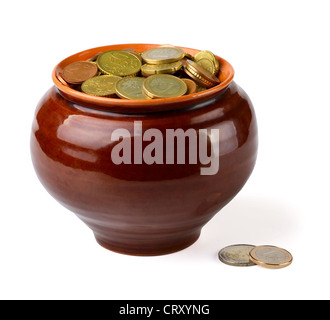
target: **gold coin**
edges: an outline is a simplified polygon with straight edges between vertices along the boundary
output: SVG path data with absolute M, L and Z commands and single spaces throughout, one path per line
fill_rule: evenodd
M 115 89 L 115 83 L 121 79 L 121 77 L 116 76 L 104 75 L 100 75 L 102 76 L 97 76 L 87 80 L 81 85 L 81 89 L 84 93 L 96 96 L 103 96 L 101 97 L 111 96 L 115 94 L 116 90 Z
M 206 88 L 201 86 L 197 85 L 197 92 L 201 92 L 207 90 Z
M 173 73 L 181 69 L 182 65 L 181 61 L 177 61 L 172 63 L 159 64 L 155 65 L 156 64 L 146 64 L 142 65 L 141 70 L 142 73 L 147 75 L 156 74 L 164 74 Z
M 174 62 L 182 59 L 185 55 L 184 51 L 180 48 L 172 46 L 164 47 L 166 46 L 163 46 L 159 47 L 153 48 L 143 52 L 141 55 L 143 60 L 147 63 L 150 64 L 161 64 Z
M 134 48 L 126 48 L 121 50 L 126 51 L 127 51 L 133 54 L 137 57 L 138 57 L 138 58 L 141 62 L 142 64 L 142 58 L 140 53 L 136 52 Z
M 206 59 L 211 61 L 214 65 L 215 69 L 215 73 L 213 74 L 217 75 L 219 73 L 220 67 L 219 63 L 217 59 L 213 53 L 207 50 L 203 50 L 194 55 L 194 61 L 197 62 L 202 59 Z
M 143 86 L 144 78 L 140 77 L 129 77 L 127 78 L 123 78 L 120 80 L 116 82 L 115 87 L 116 92 L 118 96 L 125 99 L 129 99 L 138 100 L 147 99 L 147 97 L 144 93 L 143 90 Z
M 141 62 L 138 57 L 134 54 L 128 51 L 120 50 L 110 50 L 99 55 L 96 62 L 98 67 L 104 74 L 124 77 L 125 76 L 131 76 L 137 74 L 140 70 L 141 66 Z
M 193 56 L 189 53 L 185 52 L 184 55 L 187 59 L 193 60 Z
M 219 251 L 218 256 L 220 261 L 228 265 L 235 266 L 254 266 L 255 264 L 254 262 L 250 261 L 249 256 L 250 251 L 254 248 L 255 248 L 255 246 L 244 244 L 240 244 L 236 245 L 231 245 L 224 248 Z
M 144 81 L 143 85 L 143 89 L 145 94 L 152 98 L 165 98 L 176 97 L 181 96 L 185 94 L 187 90 L 187 86 L 185 82 L 178 78 L 172 75 L 164 74 L 158 74 L 147 77 Z
M 215 67 L 213 63 L 213 62 L 207 59 L 202 59 L 197 62 L 196 63 L 203 67 L 206 70 L 213 74 L 215 74 Z
M 258 246 L 251 250 L 249 254 L 250 260 L 255 263 L 266 268 L 277 269 L 283 268 L 288 266 L 292 263 L 293 259 L 292 255 L 284 249 L 273 246 L 265 245 L 263 246 Z
M 208 88 L 210 88 L 220 83 L 219 79 L 214 75 L 206 70 L 201 66 L 195 62 L 188 59 L 186 61 L 186 65 L 184 69 L 185 73 L 188 75 L 194 80 L 201 86 Z

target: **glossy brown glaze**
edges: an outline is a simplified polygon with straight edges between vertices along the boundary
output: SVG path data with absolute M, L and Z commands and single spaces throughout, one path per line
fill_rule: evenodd
M 102 50 L 125 48 L 123 45 L 91 49 L 62 61 L 54 70 L 53 77 L 56 86 L 50 89 L 41 100 L 36 111 L 31 138 L 31 151 L 33 163 L 39 179 L 51 195 L 80 218 L 92 229 L 99 244 L 113 251 L 136 255 L 156 255 L 170 253 L 183 249 L 197 240 L 204 225 L 240 191 L 250 175 L 255 164 L 257 149 L 257 126 L 253 107 L 247 95 L 232 80 L 233 72 L 230 65 L 222 59 L 218 58 L 222 68 L 222 84 L 203 92 L 177 98 L 140 101 L 113 99 L 89 97 L 81 93 L 73 95 L 71 90 L 55 78 L 65 65 L 74 61 L 86 60 Z M 115 129 L 124 128 L 131 133 L 133 147 L 134 121 L 142 121 L 143 132 L 151 128 L 159 129 L 165 135 L 166 129 L 205 129 L 218 128 L 220 132 L 220 145 L 219 171 L 214 175 L 200 175 L 201 164 L 114 164 L 111 160 L 111 153 L 117 142 L 111 141 L 111 134 Z M 130 44 L 125 47 L 131 47 L 140 52 L 156 45 Z M 186 52 L 194 54 L 197 50 L 184 48 Z M 144 142 L 143 147 L 147 146 L 151 142 Z M 189 144 L 185 151 L 188 156 Z

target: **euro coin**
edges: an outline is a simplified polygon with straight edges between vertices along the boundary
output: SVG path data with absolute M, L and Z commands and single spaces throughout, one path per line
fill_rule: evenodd
M 197 62 L 195 62 L 204 68 L 204 69 L 213 74 L 215 74 L 215 67 L 212 61 L 211 61 L 207 59 L 202 59 Z
M 195 62 L 187 58 L 186 62 L 186 66 L 184 70 L 188 76 L 189 76 L 194 80 L 201 86 L 208 88 L 210 88 L 220 83 L 219 79 L 217 77 L 206 70 L 201 66 Z
M 187 86 L 185 82 L 178 78 L 172 75 L 164 74 L 157 74 L 149 77 L 144 80 L 143 87 L 144 93 L 151 98 L 168 98 L 181 96 L 185 94 L 187 90 Z
M 96 96 L 107 97 L 114 95 L 116 91 L 115 86 L 116 82 L 120 80 L 121 78 L 122 77 L 106 75 L 100 75 L 102 76 L 97 76 L 89 79 L 84 82 L 81 86 L 81 89 L 84 93 Z
M 110 50 L 103 52 L 94 52 L 85 61 L 73 62 L 58 72 L 57 77 L 60 83 L 73 89 L 92 95 L 106 97 L 117 97 L 125 99 L 145 99 L 177 97 L 186 94 L 194 94 L 208 89 L 220 83 L 219 79 L 216 75 L 219 68 L 219 63 L 215 55 L 211 52 L 206 50 L 197 52 L 194 56 L 180 48 L 169 44 L 165 44 L 142 52 L 137 52 L 135 49 L 128 46 L 120 50 Z M 144 83 L 145 78 L 151 77 L 155 75 L 175 75 L 177 79 L 169 78 L 158 78 L 149 80 L 149 82 Z M 135 78 L 131 81 L 123 81 L 119 83 L 116 90 L 115 82 L 122 78 Z M 111 78 L 100 77 L 105 75 Z M 136 78 L 143 76 L 139 81 Z
M 161 64 L 174 62 L 182 59 L 185 55 L 184 51 L 180 48 L 172 46 L 164 47 L 166 46 L 163 46 L 159 47 L 153 48 L 143 52 L 141 55 L 143 60 L 147 63 L 150 64 Z
M 180 60 L 182 64 L 183 67 L 186 67 L 187 58 L 185 56 L 184 58 Z
M 123 51 L 127 51 L 133 54 L 137 57 L 138 57 L 138 58 L 141 62 L 142 64 L 142 59 L 141 54 L 135 51 L 135 49 L 131 48 L 125 48 L 127 49 L 122 49 Z
M 235 266 L 253 266 L 256 264 L 250 260 L 249 255 L 250 251 L 256 247 L 251 245 L 245 244 L 238 244 L 236 245 L 231 245 L 224 248 L 220 250 L 218 256 L 220 261 L 228 265 Z
M 284 249 L 273 246 L 266 245 L 264 246 L 258 246 L 254 248 L 250 251 L 249 256 L 250 260 L 255 263 L 266 268 L 274 269 L 278 269 L 283 268 L 288 266 L 292 263 L 293 259 L 292 255 L 288 251 Z
M 68 83 L 64 80 L 60 74 L 59 75 L 58 73 L 57 78 L 63 85 L 68 86 Z
M 63 79 L 68 83 L 73 84 L 80 84 L 89 79 L 97 75 L 98 71 L 98 70 L 97 66 L 93 63 L 85 61 L 78 61 L 80 62 L 75 62 L 70 64 L 64 68 L 62 74 L 61 74 Z
M 206 88 L 201 86 L 197 85 L 197 92 L 201 92 L 207 90 Z
M 131 77 L 127 78 L 122 78 L 121 80 L 117 81 L 115 86 L 116 94 L 120 97 L 124 99 L 131 99 L 136 100 L 147 99 L 147 98 L 143 91 L 143 86 L 144 78 L 140 77 Z
M 198 63 L 200 60 L 205 59 L 206 59 L 213 63 L 215 69 L 215 73 L 213 74 L 217 75 L 219 73 L 220 67 L 219 63 L 217 59 L 213 53 L 207 50 L 203 50 L 194 55 L 194 61 Z
M 142 73 L 147 75 L 158 74 L 171 74 L 181 69 L 182 65 L 181 61 L 177 61 L 172 63 L 159 64 L 155 65 L 151 64 L 146 64 L 142 65 L 141 70 Z
M 181 80 L 185 82 L 187 86 L 187 90 L 186 94 L 190 94 L 198 92 L 197 91 L 197 87 L 196 83 L 192 80 L 190 79 L 182 78 Z
M 98 67 L 102 73 L 109 75 L 124 77 L 125 76 L 133 76 L 137 74 L 140 70 L 141 66 L 141 62 L 139 58 L 134 54 L 128 51 L 120 50 L 110 50 L 99 55 L 96 61 Z
M 191 60 L 193 60 L 193 56 L 189 53 L 185 52 L 184 54 L 185 58 L 187 58 Z

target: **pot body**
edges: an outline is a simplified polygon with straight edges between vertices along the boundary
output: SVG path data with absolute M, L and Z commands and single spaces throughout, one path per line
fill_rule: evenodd
M 47 92 L 38 105 L 34 119 L 31 140 L 31 151 L 34 167 L 41 182 L 51 195 L 63 205 L 74 213 L 92 229 L 99 244 L 113 251 L 136 255 L 156 255 L 170 253 L 183 249 L 197 240 L 204 225 L 240 191 L 250 175 L 255 164 L 257 151 L 257 126 L 255 114 L 248 96 L 232 81 L 229 86 L 218 95 L 206 101 L 177 110 L 142 114 L 122 114 L 93 109 L 68 100 L 54 87 Z M 134 153 L 134 137 L 137 133 L 133 126 L 138 122 L 144 132 L 151 128 L 157 129 L 165 135 L 166 129 L 193 129 L 197 131 L 203 129 L 219 129 L 219 168 L 215 174 L 201 175 L 201 163 L 191 164 L 147 164 L 143 162 L 136 164 L 116 164 L 111 160 L 113 149 L 120 141 L 111 141 L 112 134 L 117 129 L 124 129 L 131 133 L 131 149 L 132 158 Z M 142 148 L 152 142 L 143 141 Z M 188 156 L 189 143 L 184 153 Z M 165 142 L 162 147 L 166 153 Z

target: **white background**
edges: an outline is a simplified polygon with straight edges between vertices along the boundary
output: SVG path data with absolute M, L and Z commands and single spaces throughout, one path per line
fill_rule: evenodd
M 330 88 L 330 25 L 328 1 L 255 1 L 146 1 L 40 1 L 4 1 L 0 10 L 1 49 L 0 85 L 1 91 L 1 148 L 0 299 L 328 299 L 330 282 L 329 269 L 330 261 L 329 158 Z M 36 177 L 30 159 L 29 140 L 32 121 L 37 103 L 52 84 L 51 71 L 57 63 L 71 54 L 94 47 L 113 44 L 136 42 L 170 44 L 209 50 L 228 60 L 235 69 L 235 80 L 249 95 L 255 107 L 259 129 L 259 151 L 256 167 L 250 179 L 240 194 L 206 225 L 198 242 L 187 249 L 177 253 L 158 257 L 135 257 L 116 254 L 104 249 L 97 244 L 91 231 L 72 213 L 66 210 L 47 193 Z M 259 267 L 241 268 L 227 266 L 218 261 L 217 254 L 222 247 L 235 243 L 270 244 L 286 248 L 293 254 L 294 262 L 290 267 L 280 270 L 270 270 Z

